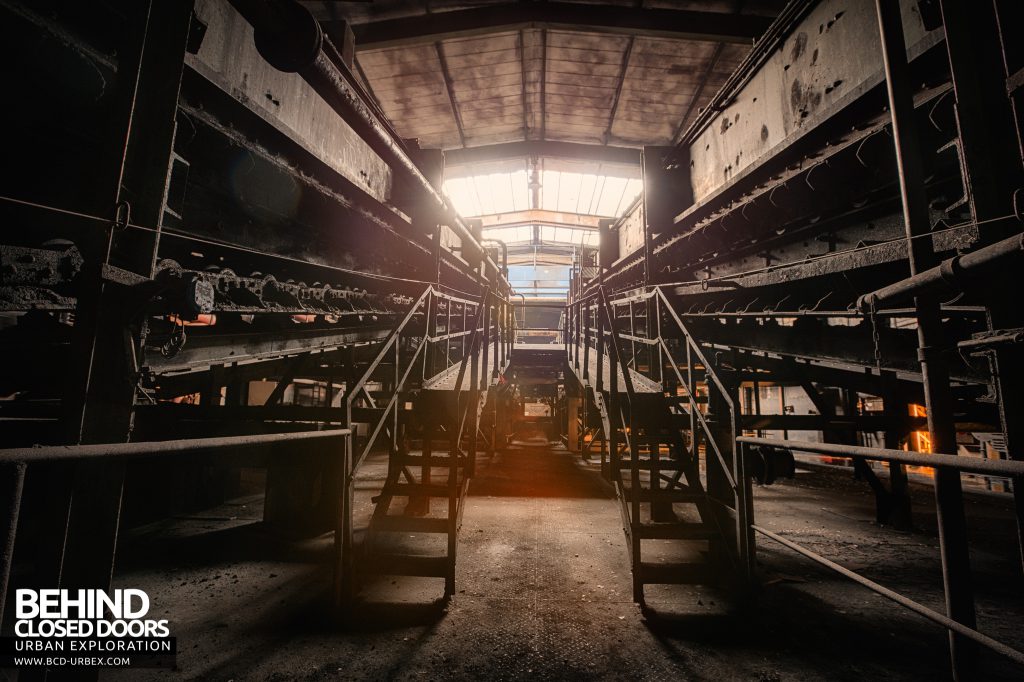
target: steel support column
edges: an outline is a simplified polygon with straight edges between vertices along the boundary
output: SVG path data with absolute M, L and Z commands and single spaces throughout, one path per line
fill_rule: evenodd
M 69 378 L 63 424 L 68 443 L 122 443 L 131 437 L 138 368 L 145 330 L 140 301 L 128 300 L 125 289 L 103 281 L 103 266 L 112 265 L 146 277 L 153 275 L 167 189 L 181 76 L 192 13 L 191 0 L 143 3 L 132 7 L 135 18 L 127 49 L 121 54 L 111 133 L 121 154 L 97 174 L 97 209 L 119 214 L 109 229 L 96 235 L 86 245 L 88 269 L 84 274 L 85 288 L 78 301 L 74 331 L 77 365 Z M 60 588 L 110 588 L 117 539 L 125 466 L 123 461 L 76 463 L 58 575 Z M 131 221 L 154 229 L 143 233 L 124 228 L 130 214 Z
M 912 275 L 937 264 L 930 234 L 931 227 L 922 163 L 914 120 L 914 109 L 899 2 L 895 0 L 876 0 L 877 11 L 897 162 L 910 269 Z M 935 473 L 935 489 L 947 614 L 952 619 L 970 628 L 976 627 L 960 473 L 946 468 Z M 929 428 L 934 452 L 954 455 L 957 451 L 949 369 L 937 351 L 946 343 L 941 325 L 940 303 L 934 296 L 921 295 L 915 298 L 918 325 L 919 358 L 921 365 Z M 954 679 L 967 679 L 975 656 L 972 642 L 950 631 L 949 642 Z
M 1020 221 L 997 220 L 1014 211 L 1014 193 L 1024 185 L 1024 172 L 1019 151 L 999 138 L 995 131 L 1012 130 L 1014 121 L 1011 100 L 1006 95 L 1006 67 L 1000 47 L 995 41 L 978 41 L 975 36 L 1000 34 L 995 3 L 982 3 L 972 7 L 959 0 L 940 0 L 956 105 L 958 135 L 972 219 L 976 222 L 995 221 L 978 227 L 981 238 L 1000 236 L 1019 230 Z M 1024 427 L 1019 416 L 1024 413 L 1024 396 L 1019 378 L 1024 375 L 1024 354 L 1017 348 L 1001 346 L 987 352 L 996 390 L 1007 455 L 1011 459 L 1024 461 Z M 1006 268 L 997 274 L 992 303 L 989 307 L 991 324 L 996 330 L 1022 326 L 1019 302 L 1008 294 L 1016 288 L 1018 273 Z M 1018 545 L 1024 563 L 1024 492 L 1017 481 L 1014 488 L 1018 527 Z
M 25 464 L 20 462 L 11 464 L 0 464 L 0 511 L 4 511 L 4 520 L 3 536 L 0 540 L 0 596 L 0 626 L 3 621 L 5 602 L 10 574 L 13 563 L 13 555 L 26 468 Z

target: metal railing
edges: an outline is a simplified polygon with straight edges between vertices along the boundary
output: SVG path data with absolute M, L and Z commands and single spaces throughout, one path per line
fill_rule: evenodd
M 473 415 L 465 460 L 468 473 L 472 475 L 476 456 L 478 428 L 476 417 L 482 391 L 507 365 L 513 343 L 509 302 L 486 287 L 477 301 L 450 295 L 429 285 L 384 340 L 360 377 L 346 387 L 345 402 L 346 425 L 353 429 L 354 450 L 343 466 L 343 494 L 346 505 L 353 504 L 355 472 L 379 441 L 381 433 L 390 435 L 389 453 L 398 452 L 399 423 L 402 397 L 412 388 L 414 378 L 426 389 L 443 385 L 454 377 L 451 393 L 453 421 L 451 432 L 451 456 L 457 458 L 469 416 Z M 349 514 L 340 526 L 340 575 L 337 586 L 340 600 L 347 602 L 354 594 L 355 584 L 354 556 L 354 531 Z M 368 388 L 375 382 L 386 388 L 387 402 L 380 406 Z M 369 416 L 366 439 L 360 442 L 356 432 L 362 416 Z M 454 472 L 448 479 L 454 489 Z M 468 388 L 465 381 L 468 372 L 470 377 Z
M 349 457 L 351 432 L 348 428 L 330 430 L 158 441 L 0 449 L 0 510 L 6 512 L 3 527 L 2 555 L 0 559 L 0 623 L 3 615 L 11 570 L 26 471 L 30 465 L 107 460 L 126 460 L 178 456 L 191 453 L 215 451 L 219 454 L 236 449 L 251 454 L 256 450 L 311 441 L 337 440 L 340 445 L 343 461 Z M 339 507 L 339 527 L 343 517 L 351 515 L 351 506 Z
M 1009 477 L 1014 479 L 1015 495 L 1024 483 L 1024 461 L 988 460 L 953 455 L 916 453 L 893 449 L 874 448 L 802 441 L 741 436 L 736 439 L 743 450 L 744 457 L 749 456 L 749 448 L 756 447 L 776 448 L 792 452 L 799 452 L 944 469 L 958 473 L 976 473 Z M 1020 664 L 1024 664 L 1024 653 L 995 640 L 973 629 L 834 562 L 802 545 L 757 525 L 750 525 L 755 531 L 846 577 L 948 629 Z M 937 504 L 941 514 L 942 498 L 937 496 Z
M 413 370 L 418 367 L 420 371 L 415 378 L 428 388 L 450 373 L 456 373 L 455 385 L 461 393 L 467 371 L 471 372 L 471 385 L 481 390 L 484 386 L 480 369 L 489 369 L 488 377 L 494 378 L 507 363 L 513 341 L 508 325 L 507 302 L 486 288 L 478 301 L 448 295 L 429 285 L 381 343 L 376 355 L 359 378 L 346 388 L 345 401 L 346 424 L 354 427 L 361 415 L 370 414 L 368 434 L 363 443 L 355 439 L 359 451 L 352 463 L 353 469 L 359 466 L 375 445 L 390 419 L 393 447 L 399 410 L 399 397 L 408 390 L 413 382 Z M 372 383 L 388 384 L 388 402 L 380 406 L 367 388 Z M 391 356 L 390 376 L 382 377 L 377 374 Z
M 754 554 L 750 484 L 742 458 L 733 456 L 733 441 L 740 434 L 734 390 L 721 377 L 664 292 L 658 286 L 609 299 L 602 285 L 597 290 L 569 303 L 565 330 L 565 346 L 571 367 L 600 394 L 607 390 L 610 414 L 615 415 L 624 397 L 628 409 L 620 414 L 624 427 L 631 426 L 628 410 L 634 395 L 634 380 L 649 380 L 668 399 L 679 398 L 685 400 L 685 412 L 689 418 L 688 445 L 699 471 L 702 451 L 704 456 L 704 469 L 715 483 L 708 490 L 708 500 L 729 510 L 733 553 L 745 581 L 752 578 Z M 619 445 L 616 430 L 606 423 L 613 473 L 618 471 Z M 611 386 L 605 386 L 604 369 L 607 360 Z M 624 428 L 627 450 L 631 449 L 629 438 L 630 428 Z M 683 473 L 680 469 L 670 483 L 676 485 Z M 716 523 L 723 531 L 724 520 L 716 515 Z M 620 370 L 626 391 L 619 391 Z

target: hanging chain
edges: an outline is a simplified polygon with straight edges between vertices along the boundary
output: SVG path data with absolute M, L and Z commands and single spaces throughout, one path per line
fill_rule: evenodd
M 184 322 L 176 317 L 174 321 L 174 325 L 168 339 L 161 348 L 161 355 L 166 358 L 174 358 L 184 346 L 186 342 L 186 334 Z
M 875 365 L 880 377 L 882 372 L 882 365 L 881 367 L 882 356 L 880 346 L 880 337 L 879 326 L 876 313 L 877 313 L 875 298 L 871 297 L 869 301 L 869 317 L 872 329 L 873 349 Z

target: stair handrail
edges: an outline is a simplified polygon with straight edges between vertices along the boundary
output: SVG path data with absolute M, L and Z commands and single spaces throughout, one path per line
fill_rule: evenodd
M 461 361 L 455 384 L 455 407 L 458 414 L 463 382 L 471 358 L 475 369 L 477 361 L 474 357 L 481 333 L 481 320 L 489 304 L 489 299 L 491 295 L 490 287 L 484 287 L 477 308 L 476 314 L 473 321 L 473 329 L 468 347 Z M 470 405 L 468 400 L 466 405 L 459 416 L 458 429 L 453 439 L 453 443 L 460 443 Z M 470 392 L 478 390 L 478 386 L 472 386 Z
M 705 417 L 699 408 L 694 389 L 678 370 L 678 363 L 665 341 L 663 335 L 659 335 L 658 341 L 662 349 L 670 361 L 672 369 L 680 383 L 685 388 L 690 408 L 713 450 L 732 489 L 738 492 L 738 485 L 734 474 L 726 464 L 725 459 Z M 731 422 L 735 421 L 734 403 L 729 393 L 724 390 L 724 386 L 702 352 L 666 297 L 660 287 L 655 287 L 650 294 L 657 297 L 684 335 L 684 340 L 695 353 L 720 392 L 729 408 Z M 735 438 L 736 431 L 734 426 L 732 432 Z
M 354 382 L 351 387 L 346 386 L 345 405 L 345 426 L 351 429 L 353 404 L 358 395 L 365 391 L 365 386 L 393 346 L 400 342 L 401 335 L 410 324 L 419 309 L 429 302 L 439 293 L 429 284 L 406 314 L 392 329 L 382 343 L 380 350 L 359 379 Z M 390 413 L 395 406 L 412 369 L 416 365 L 416 360 L 427 342 L 429 330 L 425 330 L 401 378 L 398 377 L 399 367 L 396 359 L 395 372 L 396 379 L 395 390 L 381 416 L 375 424 L 362 451 L 351 459 L 351 470 L 354 472 L 370 452 Z M 401 356 L 396 347 L 396 358 Z
M 603 286 L 599 286 L 597 294 L 598 309 L 605 319 L 608 329 L 604 332 L 609 336 L 608 341 L 616 362 L 616 368 L 610 368 L 610 377 L 613 387 L 617 388 L 617 379 L 616 372 L 621 370 L 625 389 L 627 412 L 623 412 L 623 403 L 618 398 L 618 391 L 613 391 L 614 400 L 618 408 L 620 419 L 623 425 L 623 432 L 627 451 L 633 454 L 631 428 L 624 428 L 632 424 L 632 408 L 635 392 L 629 368 L 623 364 L 621 351 L 618 341 L 618 333 L 614 326 L 606 293 Z M 613 453 L 616 457 L 618 453 Z M 617 474 L 617 465 L 615 469 Z
M 753 512 L 749 478 L 745 475 L 745 465 L 742 451 L 734 451 L 732 470 L 727 467 L 717 442 L 709 433 L 710 429 L 705 429 L 708 440 L 720 461 L 722 468 L 734 492 L 736 501 L 736 521 L 739 546 L 739 557 L 749 581 L 753 568 L 754 544 L 752 534 Z M 735 440 L 740 436 L 738 410 L 732 395 L 707 358 L 691 331 L 676 312 L 674 307 L 661 288 L 656 286 L 654 289 L 672 320 L 682 332 L 689 348 L 694 352 L 719 392 L 729 411 L 729 429 L 732 447 L 736 449 Z M 692 398 L 691 387 L 687 383 L 687 390 Z M 701 418 L 702 428 L 706 427 L 706 422 Z M 696 409 L 696 414 L 701 415 L 700 411 Z

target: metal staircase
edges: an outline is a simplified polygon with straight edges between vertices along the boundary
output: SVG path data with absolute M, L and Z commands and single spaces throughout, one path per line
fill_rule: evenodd
M 341 562 L 337 583 L 344 602 L 356 594 L 362 577 L 373 575 L 396 575 L 444 578 L 446 599 L 454 593 L 458 533 L 469 479 L 474 473 L 480 444 L 493 445 L 493 426 L 480 424 L 493 382 L 508 361 L 511 343 L 505 302 L 486 289 L 478 301 L 448 295 L 429 286 L 379 347 L 376 356 L 346 391 L 345 403 L 350 426 L 356 434 L 354 453 L 345 459 L 345 508 L 352 508 L 354 473 L 375 446 L 388 448 L 388 471 L 382 492 L 373 498 L 375 507 L 362 543 L 356 543 L 350 514 L 338 539 Z M 485 413 L 493 419 L 493 409 Z
M 725 584 L 732 588 L 745 586 L 750 579 L 749 494 L 741 463 L 733 456 L 736 416 L 732 393 L 695 343 L 664 293 L 657 289 L 611 300 L 602 289 L 571 304 L 567 338 L 569 362 L 600 416 L 610 457 L 604 470 L 617 490 L 625 533 L 630 546 L 634 600 L 643 604 L 645 584 Z M 670 556 L 667 560 L 655 560 L 653 556 Z

